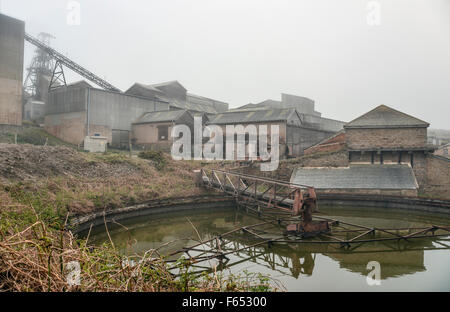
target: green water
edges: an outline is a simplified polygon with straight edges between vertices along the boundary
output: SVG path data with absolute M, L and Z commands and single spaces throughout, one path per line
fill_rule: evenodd
M 335 244 L 309 245 L 292 244 L 286 245 L 260 246 L 231 255 L 225 273 L 242 274 L 245 270 L 249 272 L 260 272 L 281 283 L 287 291 L 450 291 L 450 285 L 450 241 L 450 237 L 411 240 L 411 243 L 392 241 L 352 245 L 352 250 L 345 250 Z M 205 240 L 215 235 L 226 232 L 238 227 L 260 223 L 260 219 L 232 208 L 212 211 L 194 211 L 136 218 L 121 221 L 122 226 L 112 224 L 108 226 L 113 243 L 126 255 L 141 254 L 150 249 L 159 248 L 159 253 L 166 254 L 197 243 L 200 237 Z M 372 227 L 387 228 L 401 228 L 440 225 L 450 226 L 450 218 L 441 215 L 425 214 L 376 208 L 321 207 L 321 216 Z M 371 261 L 380 262 L 381 276 L 380 285 L 369 286 L 366 280 L 369 270 L 366 265 Z M 237 248 L 249 245 L 259 241 L 241 233 L 231 235 L 229 245 Z M 89 242 L 96 244 L 100 244 L 109 240 L 103 225 L 91 231 Z M 266 234 L 272 237 L 281 229 L 274 226 L 267 226 L 263 229 L 272 234 Z M 217 265 L 217 260 L 212 260 L 204 265 Z

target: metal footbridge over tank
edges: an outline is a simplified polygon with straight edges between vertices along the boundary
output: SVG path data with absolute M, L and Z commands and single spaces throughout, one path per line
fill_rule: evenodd
M 262 221 L 251 225 L 239 227 L 225 233 L 222 233 L 193 245 L 171 253 L 167 256 L 186 254 L 189 262 L 195 264 L 216 258 L 225 263 L 229 261 L 228 256 L 238 254 L 246 250 L 249 251 L 262 246 L 269 248 L 274 244 L 303 245 L 314 246 L 333 245 L 346 252 L 353 252 L 362 245 L 366 243 L 387 242 L 409 242 L 414 239 L 436 238 L 450 235 L 450 228 L 436 225 L 410 228 L 383 228 L 373 227 L 351 223 L 318 215 L 318 200 L 314 187 L 257 176 L 221 170 L 207 169 L 202 169 L 199 174 L 200 182 L 204 187 L 219 191 L 235 199 L 237 207 L 258 217 Z M 243 239 L 242 233 L 249 241 L 245 244 L 235 247 L 236 235 L 240 235 L 238 239 Z M 177 260 L 168 260 L 169 263 Z M 445 250 L 450 247 L 445 245 Z

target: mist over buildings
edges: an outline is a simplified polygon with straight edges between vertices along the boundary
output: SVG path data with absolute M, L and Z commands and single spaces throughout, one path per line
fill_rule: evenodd
M 68 25 L 67 20 L 69 1 L 51 0 L 1 0 L 0 12 L 26 21 L 26 32 L 36 36 L 39 32 L 48 32 L 57 37 L 50 43 L 55 48 L 123 90 L 138 82 L 151 84 L 163 81 L 178 80 L 190 91 L 227 102 L 232 108 L 269 99 L 280 100 L 280 93 L 296 94 L 314 99 L 318 111 L 324 111 L 329 118 L 349 121 L 378 105 L 385 104 L 430 122 L 432 128 L 450 129 L 448 118 L 450 111 L 450 0 L 422 0 L 374 1 L 380 4 L 380 19 L 377 25 L 368 24 L 368 1 L 359 0 L 337 1 L 330 0 L 308 1 L 266 1 L 208 0 L 122 1 L 80 0 L 80 25 Z M 26 42 L 25 47 L 25 67 L 29 64 L 35 48 Z M 81 79 L 68 70 L 67 77 L 70 82 Z

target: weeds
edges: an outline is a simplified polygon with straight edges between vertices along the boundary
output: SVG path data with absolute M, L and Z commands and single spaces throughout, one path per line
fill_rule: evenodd
M 166 262 L 156 249 L 148 250 L 143 256 L 137 255 L 127 257 L 119 253 L 111 243 L 96 247 L 87 245 L 87 240 L 77 240 L 70 231 L 64 231 L 62 227 L 51 227 L 42 219 L 36 210 L 31 210 L 35 220 L 29 226 L 22 230 L 1 228 L 0 235 L 0 291 L 49 291 L 53 292 L 70 291 L 114 291 L 146 292 L 165 291 L 266 291 L 274 290 L 265 280 L 259 277 L 255 279 L 248 275 L 245 280 L 229 275 L 226 279 L 206 274 L 198 277 L 190 273 L 190 262 L 182 258 L 175 263 L 175 267 L 182 273 L 176 276 L 172 271 L 173 267 Z
M 167 162 L 165 158 L 163 153 L 160 151 L 143 151 L 138 154 L 138 157 L 148 160 L 152 161 L 157 169 L 161 170 L 166 166 Z

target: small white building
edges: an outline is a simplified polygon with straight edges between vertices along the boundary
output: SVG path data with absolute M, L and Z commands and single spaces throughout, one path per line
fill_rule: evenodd
M 45 115 L 45 103 L 41 101 L 37 101 L 30 99 L 28 99 L 28 100 L 24 106 L 24 118 L 25 120 L 36 121 L 40 123 L 43 123 Z
M 84 140 L 84 150 L 89 152 L 98 153 L 102 153 L 106 152 L 107 148 L 107 137 L 93 135 L 95 136 L 86 136 Z

